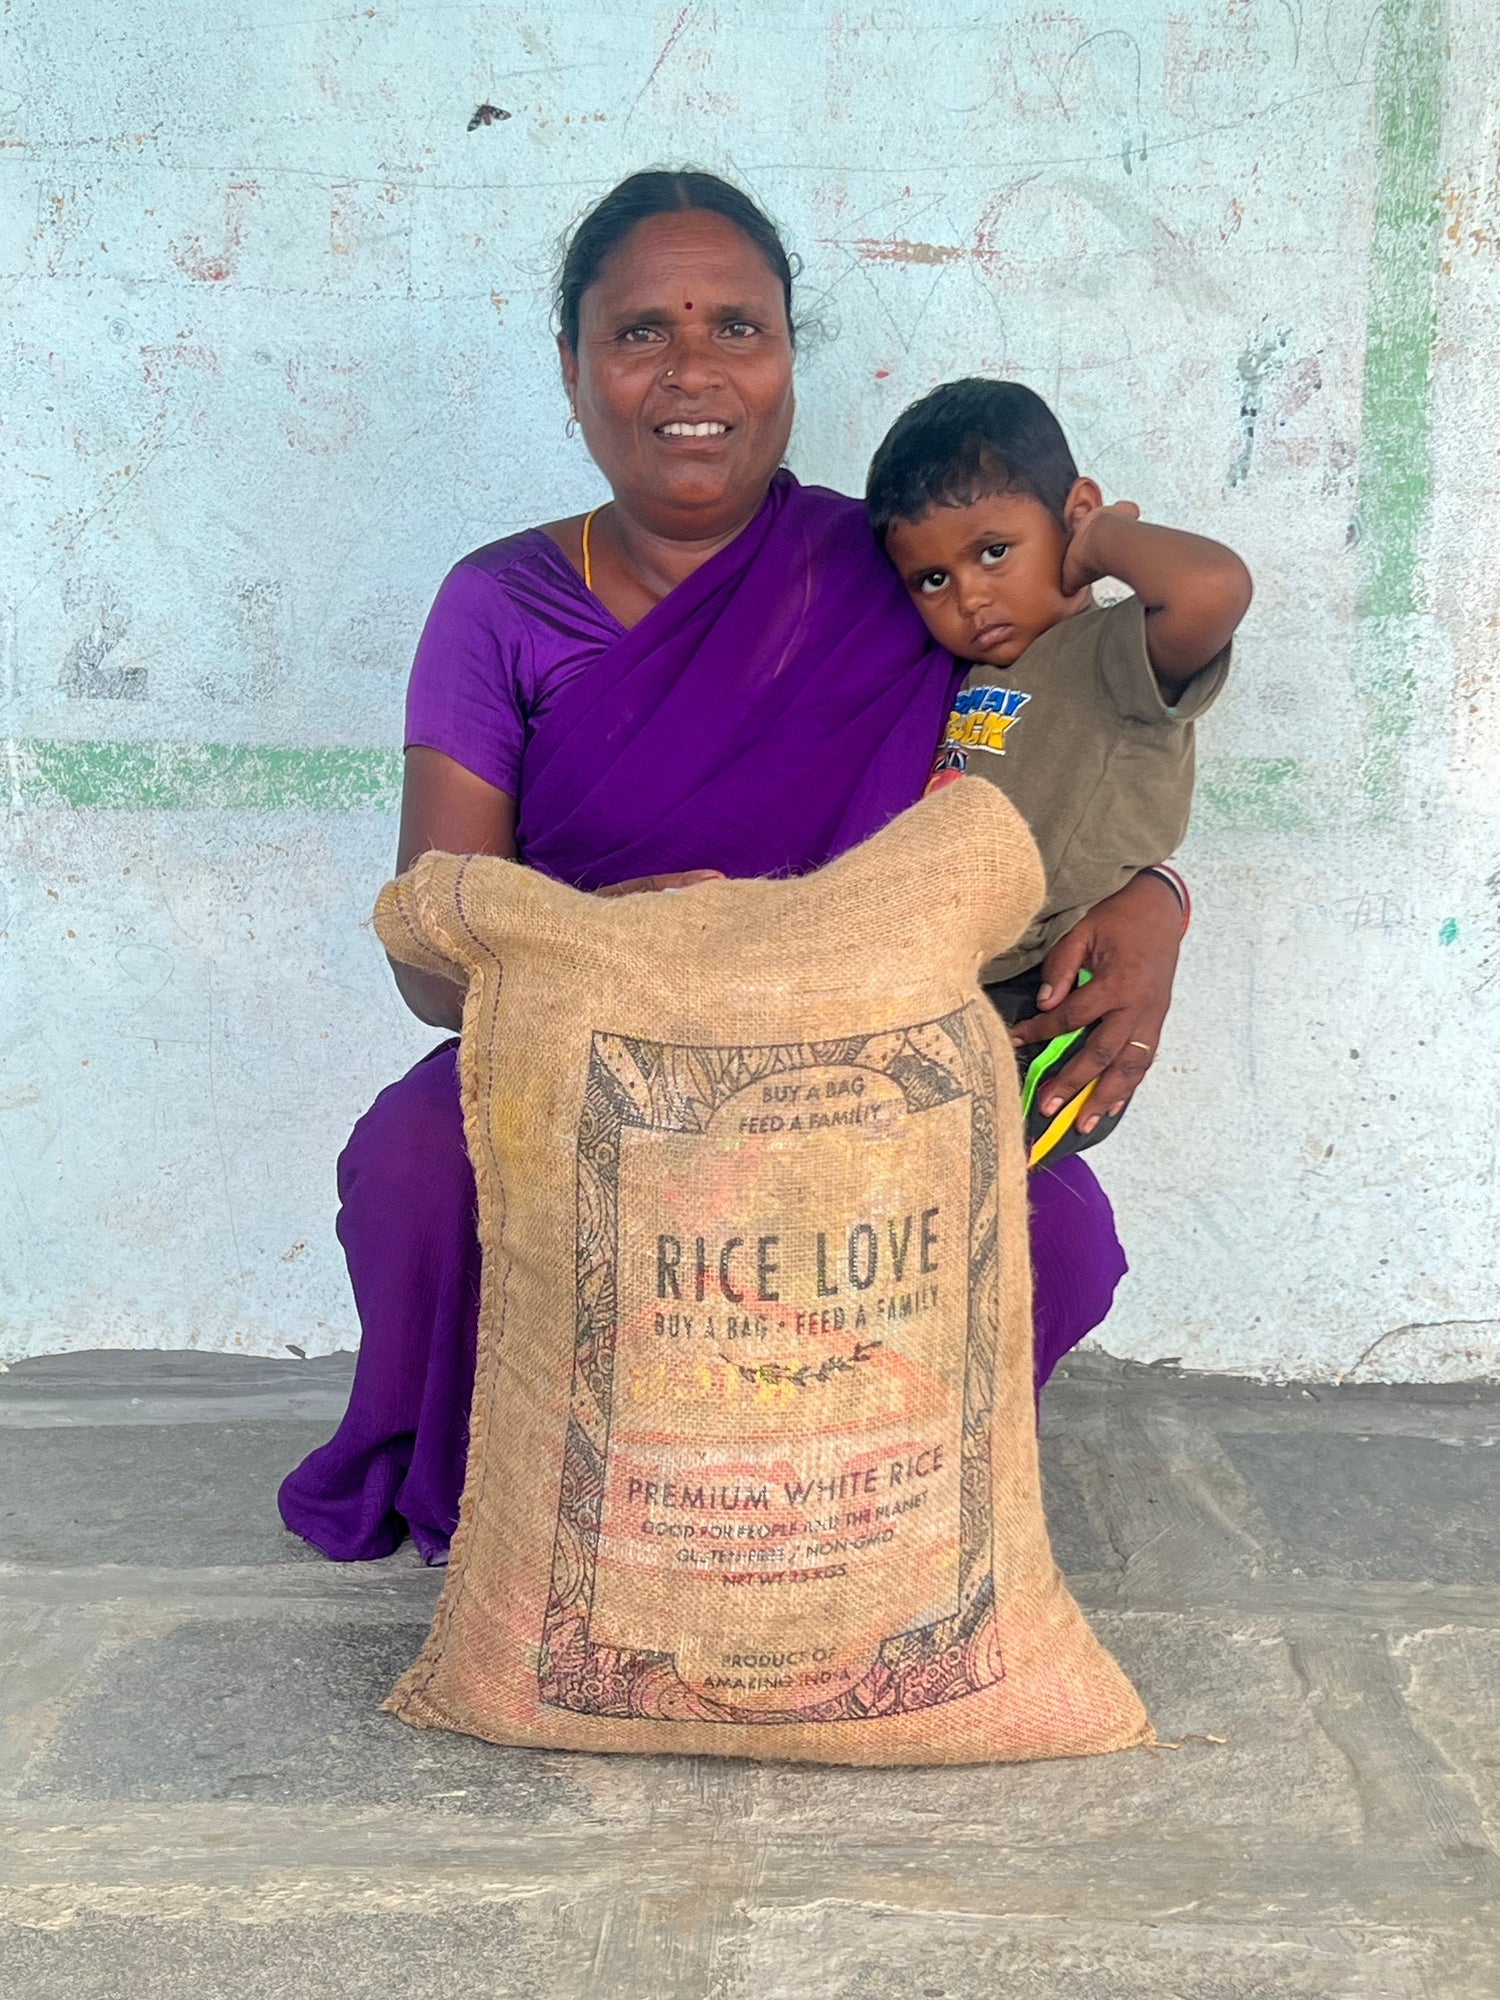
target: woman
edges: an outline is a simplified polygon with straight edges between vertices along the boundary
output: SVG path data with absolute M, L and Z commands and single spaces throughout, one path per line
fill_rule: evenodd
M 643 173 L 620 184 L 575 230 L 559 281 L 559 354 L 573 416 L 613 495 L 603 508 L 495 543 L 459 563 L 442 587 L 418 648 L 409 693 L 399 869 L 428 849 L 515 857 L 571 884 L 608 893 L 682 887 L 711 876 L 805 872 L 862 840 L 920 796 L 956 680 L 952 659 L 934 647 L 869 533 L 859 503 L 799 484 L 781 468 L 793 417 L 791 268 L 775 229 L 744 195 L 709 174 Z M 356 1127 L 339 1165 L 340 1227 L 363 1332 L 350 1406 L 336 1436 L 286 1479 L 279 1499 L 286 1524 L 335 1560 L 385 1556 L 410 1531 L 426 1561 L 444 1561 L 464 1478 L 480 1258 L 451 1041 L 387 1089 Z M 1144 1068 L 1169 1004 L 1181 911 L 1167 885 L 1143 876 L 1094 912 L 1053 951 L 1045 975 L 1066 995 L 1081 964 L 1095 976 L 1051 1016 L 1057 1026 L 1103 1021 L 1060 1085 L 1071 1093 L 1101 1068 L 1100 1105 L 1124 1104 Z M 1033 1184 L 1037 1381 L 1104 1316 L 1125 1266 L 1106 1200 L 1085 1164 L 1074 1158 Z M 398 987 L 423 1022 L 458 1029 L 463 994 L 443 978 L 396 965 Z

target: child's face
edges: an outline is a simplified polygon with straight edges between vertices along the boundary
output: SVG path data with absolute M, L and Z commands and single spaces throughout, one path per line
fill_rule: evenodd
M 959 659 L 1000 667 L 1012 665 L 1035 637 L 1084 605 L 1063 593 L 1063 559 L 1070 535 L 1043 504 L 1026 494 L 987 495 L 968 506 L 936 506 L 917 520 L 897 520 L 887 532 L 886 548 L 931 634 Z

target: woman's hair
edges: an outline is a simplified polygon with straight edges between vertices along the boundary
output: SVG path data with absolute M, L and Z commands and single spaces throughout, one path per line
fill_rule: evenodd
M 783 288 L 789 332 L 792 328 L 792 286 L 796 271 L 774 224 L 744 192 L 712 173 L 695 169 L 639 171 L 623 180 L 576 224 L 567 243 L 556 286 L 555 307 L 560 334 L 568 348 L 577 350 L 581 297 L 595 281 L 605 260 L 641 221 L 662 213 L 703 211 L 718 215 L 734 225 L 755 247 Z
M 866 501 L 871 525 L 882 540 L 895 522 L 917 520 L 938 505 L 967 506 L 990 494 L 1020 493 L 1039 501 L 1061 525 L 1068 494 L 1079 473 L 1061 426 L 1044 400 L 1023 384 L 967 377 L 938 387 L 902 413 L 875 453 L 868 475 Z

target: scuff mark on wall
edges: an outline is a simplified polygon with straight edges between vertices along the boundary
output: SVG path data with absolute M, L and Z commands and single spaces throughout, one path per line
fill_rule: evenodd
M 240 704 L 265 700 L 272 696 L 282 680 L 283 654 L 281 632 L 285 592 L 277 579 L 262 577 L 239 582 L 230 587 L 227 598 L 228 613 L 238 641 L 232 669 L 216 660 L 214 670 L 197 678 L 197 689 L 210 700 Z
M 1238 357 L 1237 372 L 1240 384 L 1239 422 L 1240 430 L 1239 448 L 1227 471 L 1225 484 L 1231 488 L 1240 486 L 1249 474 L 1267 381 L 1285 365 L 1289 330 L 1284 329 L 1245 348 Z
M 129 631 L 129 622 L 107 596 L 87 629 L 68 644 L 59 681 L 60 690 L 68 700 L 142 701 L 148 697 L 147 667 L 119 654 Z
M 1445 219 L 1444 240 L 1447 245 L 1442 267 L 1444 276 L 1451 276 L 1459 257 L 1500 256 L 1500 147 L 1496 147 L 1485 164 L 1473 166 L 1462 178 L 1452 178 L 1444 184 L 1441 197 Z
M 851 246 L 858 257 L 867 262 L 886 262 L 935 266 L 961 261 L 968 253 L 960 246 L 908 241 L 903 239 L 856 238 Z

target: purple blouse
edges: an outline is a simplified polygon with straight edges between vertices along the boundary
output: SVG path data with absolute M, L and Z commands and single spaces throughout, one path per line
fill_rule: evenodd
M 449 573 L 436 595 L 417 648 L 407 692 L 405 744 L 437 750 L 501 791 L 517 796 L 529 732 L 564 688 L 601 657 L 625 629 L 592 593 L 552 538 L 538 527 L 490 544 L 460 561 Z
M 487 546 L 460 562 L 442 585 L 418 647 L 408 695 L 406 745 L 435 749 L 517 800 L 517 855 L 529 865 L 586 890 L 641 875 L 707 866 L 737 877 L 805 873 L 864 839 L 920 797 L 957 675 L 951 657 L 930 639 L 856 501 L 778 473 L 753 521 L 627 630 L 602 605 L 550 537 L 538 528 Z

